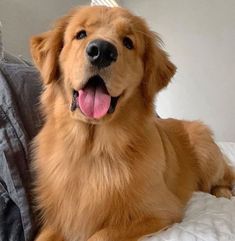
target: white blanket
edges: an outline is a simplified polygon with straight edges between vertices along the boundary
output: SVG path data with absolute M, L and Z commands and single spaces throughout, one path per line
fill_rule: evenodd
M 148 235 L 144 240 L 147 241 L 235 241 L 235 196 L 230 200 L 223 198 L 216 198 L 216 197 L 206 193 L 198 193 L 200 192 L 194 194 L 187 206 L 185 216 L 182 222 L 174 225 L 170 228 L 165 231 L 161 231 L 155 234 Z M 232 165 L 235 166 L 235 143 L 218 143 L 222 150 L 227 156 L 230 160 Z

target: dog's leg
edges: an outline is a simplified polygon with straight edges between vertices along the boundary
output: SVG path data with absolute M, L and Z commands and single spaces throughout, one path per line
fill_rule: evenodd
M 217 197 L 222 197 L 231 198 L 234 194 L 232 188 L 233 190 L 233 185 L 235 181 L 235 176 L 232 168 L 227 165 L 227 163 L 223 164 L 225 165 L 224 170 L 224 174 L 222 178 L 211 188 L 211 194 L 215 195 Z
M 35 241 L 64 241 L 64 239 L 51 228 L 49 227 L 47 227 L 43 229 L 42 230 L 39 234 L 37 238 L 36 237 Z
M 92 236 L 87 240 L 89 241 L 136 241 L 142 237 L 142 236 L 163 230 L 167 228 L 174 223 L 177 222 L 181 221 L 181 217 L 175 219 L 169 220 L 168 221 L 166 216 L 161 218 L 144 218 L 137 222 L 133 222 L 128 226 L 123 227 L 123 226 L 112 227 L 108 227 L 101 230 L 97 232 Z
M 226 161 L 226 157 L 222 153 L 220 149 L 214 141 L 212 133 L 208 127 L 203 124 L 199 122 L 190 122 L 184 121 L 183 123 L 185 128 L 188 132 L 190 141 L 198 160 L 198 166 L 200 170 L 200 185 L 199 190 L 210 193 L 218 197 L 222 197 L 231 198 L 232 194 L 232 187 L 235 180 L 235 175 L 233 169 L 229 167 Z

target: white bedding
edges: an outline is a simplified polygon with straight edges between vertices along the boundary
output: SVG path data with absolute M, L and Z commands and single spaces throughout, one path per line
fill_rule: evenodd
M 147 241 L 235 241 L 235 196 L 230 200 L 223 198 L 217 198 L 209 194 L 203 193 L 195 193 L 190 201 L 187 206 L 185 216 L 182 222 L 174 225 L 170 228 L 165 231 L 162 231 L 155 234 L 148 235 L 144 240 Z M 227 156 L 230 160 L 232 165 L 235 166 L 235 143 L 224 143 L 220 142 L 222 143 L 218 143 L 222 150 Z

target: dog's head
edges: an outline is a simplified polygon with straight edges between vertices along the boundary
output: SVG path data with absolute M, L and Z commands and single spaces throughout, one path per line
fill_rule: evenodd
M 73 118 L 89 122 L 97 122 L 106 120 L 112 118 L 119 113 L 126 110 L 124 109 L 137 95 L 147 109 L 152 107 L 154 96 L 157 92 L 166 86 L 175 72 L 175 67 L 169 60 L 167 55 L 159 46 L 159 40 L 155 34 L 149 30 L 145 22 L 140 18 L 121 8 L 95 7 L 85 7 L 74 9 L 70 14 L 58 20 L 52 30 L 32 38 L 31 43 L 31 51 L 36 65 L 41 73 L 46 89 L 50 89 L 53 86 L 60 86 L 62 97 L 64 101 L 71 109 L 71 114 Z

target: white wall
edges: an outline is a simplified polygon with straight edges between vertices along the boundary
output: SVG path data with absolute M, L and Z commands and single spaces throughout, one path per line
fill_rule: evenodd
M 152 29 L 159 32 L 165 43 L 165 48 L 170 54 L 174 63 L 178 66 L 178 71 L 171 84 L 167 89 L 160 94 L 157 106 L 159 114 L 163 117 L 172 117 L 190 119 L 200 119 L 204 121 L 214 130 L 217 140 L 228 141 L 235 141 L 235 45 L 235 0 L 160 0 L 122 0 L 121 3 L 140 15 L 147 19 Z M 90 3 L 90 1 L 83 0 L 0 0 L 0 20 L 2 21 L 4 29 L 4 42 L 6 49 L 16 54 L 21 54 L 29 58 L 28 44 L 28 40 L 31 35 L 39 33 L 46 30 L 51 22 L 59 16 L 65 13 L 73 6 Z
M 70 8 L 80 5 L 86 5 L 91 3 L 87 0 L 0 0 L 0 20 L 3 26 L 3 41 L 5 49 L 15 54 L 19 54 L 24 56 L 30 59 L 29 46 L 29 38 L 34 34 L 38 34 L 48 29 L 50 24 L 56 19 L 61 16 L 67 13 Z
M 178 69 L 177 73 L 169 87 L 158 96 L 157 107 L 160 116 L 165 117 L 171 117 L 189 119 L 199 119 L 204 121 L 213 129 L 217 140 L 224 141 L 235 141 L 235 0 L 179 0 L 175 1 L 171 0 L 150 0 L 146 1 L 138 0 L 133 1 L 129 0 L 123 0 L 125 6 L 131 9 L 136 13 L 146 18 L 152 29 L 158 32 L 165 43 L 165 49 L 170 53 L 172 61 L 177 65 Z

